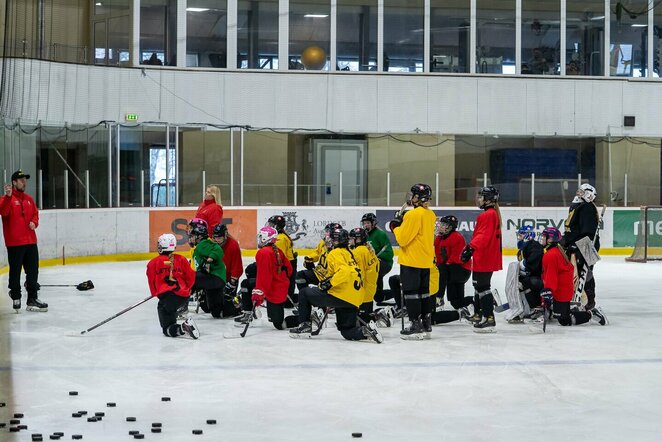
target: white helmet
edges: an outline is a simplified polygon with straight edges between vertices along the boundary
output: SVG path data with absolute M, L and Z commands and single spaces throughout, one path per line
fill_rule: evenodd
M 585 183 L 580 186 L 577 192 L 577 193 L 583 200 L 587 202 L 591 202 L 596 198 L 597 194 L 597 192 L 595 188 L 589 184 Z
M 261 248 L 271 244 L 275 243 L 277 239 L 278 233 L 274 227 L 266 226 L 259 229 L 257 237 L 257 244 L 259 248 Z
M 158 238 L 157 245 L 157 250 L 159 254 L 166 252 L 173 252 L 176 247 L 176 237 L 172 234 L 163 234 Z

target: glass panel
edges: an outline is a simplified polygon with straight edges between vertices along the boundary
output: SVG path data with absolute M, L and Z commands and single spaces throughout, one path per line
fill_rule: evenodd
M 324 70 L 329 70 L 330 36 L 330 2 L 326 0 L 296 0 L 289 3 L 289 69 Z
M 477 0 L 476 20 L 477 24 L 476 34 L 477 44 L 476 51 L 477 73 L 515 74 L 515 47 L 516 41 L 515 0 L 503 0 L 496 2 L 489 0 Z
M 654 11 L 653 41 L 653 77 L 660 77 L 661 68 L 662 48 L 662 4 L 656 4 Z
M 522 0 L 522 60 L 521 73 L 539 75 L 560 75 L 560 0 Z
M 368 71 L 377 69 L 377 0 L 338 0 L 337 7 L 337 70 L 346 71 Z
M 227 68 L 227 6 L 226 1 L 212 0 L 188 0 L 187 7 L 187 49 L 186 66 L 200 66 L 204 67 Z
M 95 64 L 107 64 L 106 27 L 106 22 L 104 21 L 94 23 L 94 56 Z
M 109 14 L 116 15 L 120 14 L 128 13 L 130 8 L 130 0 L 94 0 L 94 15 L 102 15 Z
M 121 127 L 120 132 L 120 206 L 141 206 L 141 170 L 145 172 L 146 185 L 145 194 L 149 188 L 151 199 L 145 199 L 145 205 L 158 206 L 174 205 L 174 176 L 175 164 L 173 152 L 174 148 L 174 139 L 170 139 L 171 148 L 169 153 L 168 162 L 166 162 L 166 127 Z M 169 167 L 170 180 L 166 180 L 166 171 Z M 166 192 L 166 185 L 170 185 L 170 190 Z M 166 199 L 166 193 L 169 193 L 169 200 Z
M 140 58 L 141 64 L 156 65 L 176 65 L 176 42 L 177 38 L 176 23 L 176 0 L 142 0 L 140 10 Z
M 108 63 L 111 65 L 119 65 L 129 63 L 129 33 L 130 21 L 128 15 L 108 19 Z
M 647 41 L 649 0 L 632 0 L 628 2 L 618 2 L 611 0 L 610 34 L 610 76 L 638 77 L 646 76 L 647 64 Z
M 440 0 L 431 0 L 430 21 L 430 72 L 469 72 L 469 62 L 470 0 L 454 0 L 450 1 Z
M 604 45 L 605 2 L 601 0 L 587 0 L 580 2 L 567 2 L 566 71 L 566 75 L 591 75 L 600 76 L 604 75 L 603 63 Z
M 263 1 L 253 1 L 239 0 L 238 5 L 238 16 L 237 45 L 238 55 L 237 62 L 239 68 L 260 69 L 278 69 L 278 4 L 277 0 Z
M 65 207 L 65 187 L 64 172 L 67 168 L 68 160 L 73 160 L 74 155 L 68 151 L 66 140 L 66 129 L 61 127 L 41 127 L 36 133 L 40 134 L 38 139 L 40 153 L 43 185 L 43 208 L 47 209 L 54 208 L 61 209 Z
M 383 70 L 397 72 L 423 72 L 424 19 L 424 0 L 384 0 L 384 39 Z
M 292 199 L 292 191 L 293 173 L 306 155 L 308 144 L 292 142 L 291 148 L 288 144 L 288 136 L 301 141 L 301 136 L 262 132 L 244 132 L 244 164 L 251 166 L 244 169 L 244 205 L 288 205 Z M 299 199 L 306 206 L 306 196 L 300 193 Z M 301 182 L 305 182 L 301 172 L 299 176 Z M 234 200 L 239 204 L 239 199 Z
M 87 132 L 88 136 L 87 157 L 87 169 L 89 170 L 90 182 L 89 190 L 90 194 L 90 207 L 110 207 L 108 199 L 108 166 L 109 156 L 108 139 L 110 128 L 103 125 L 91 128 Z

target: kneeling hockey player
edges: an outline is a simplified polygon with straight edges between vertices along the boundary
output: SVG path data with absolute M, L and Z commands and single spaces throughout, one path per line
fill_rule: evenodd
M 187 334 L 194 339 L 199 338 L 199 331 L 191 318 L 187 318 L 180 326 L 177 322 L 178 311 L 186 309 L 191 288 L 195 281 L 195 273 L 185 257 L 174 253 L 176 245 L 176 237 L 172 234 L 163 234 L 158 238 L 157 247 L 159 255 L 148 262 L 146 273 L 151 294 L 159 299 L 157 309 L 160 325 L 165 336 L 176 337 Z

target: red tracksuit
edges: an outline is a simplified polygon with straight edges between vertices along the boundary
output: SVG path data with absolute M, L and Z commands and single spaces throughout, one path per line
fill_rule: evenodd
M 444 264 L 446 265 L 457 264 L 468 270 L 472 269 L 470 260 L 469 262 L 463 264 L 460 258 L 461 253 L 466 244 L 463 236 L 458 231 L 452 231 L 447 237 L 439 236 L 435 236 L 435 247 L 436 261 L 438 265 Z
M 260 248 L 256 255 L 257 275 L 255 289 L 261 290 L 269 303 L 280 304 L 284 302 L 287 298 L 290 281 L 290 276 L 292 272 L 292 266 L 280 249 L 274 246 L 268 246 Z M 280 268 L 278 262 L 280 260 Z
M 207 222 L 209 235 L 212 236 L 213 228 L 222 221 L 223 217 L 223 210 L 222 206 L 218 204 L 213 200 L 203 200 L 196 213 L 196 217 L 201 218 Z
M 502 269 L 502 243 L 501 230 L 498 213 L 495 209 L 490 207 L 478 216 L 470 245 L 474 250 L 473 257 L 473 272 L 494 272 Z
M 171 292 L 182 297 L 189 297 L 191 288 L 195 282 L 196 273 L 191 267 L 187 259 L 180 255 L 176 254 L 168 255 L 165 254 L 157 256 L 148 262 L 146 272 L 149 286 L 152 296 L 158 296 L 166 292 Z M 171 285 L 166 283 L 166 279 L 169 278 L 171 266 L 169 262 L 173 262 L 173 277 L 178 283 Z
M 549 247 L 543 256 L 542 261 L 542 277 L 544 287 L 551 290 L 555 301 L 564 302 L 570 302 L 574 294 L 574 268 L 570 262 L 563 256 L 563 252 L 557 247 Z
M 0 213 L 2 217 L 3 231 L 5 243 L 7 247 L 18 246 L 32 244 L 37 244 L 36 232 L 27 226 L 32 221 L 35 225 L 35 229 L 39 224 L 39 217 L 38 210 L 34 202 L 33 198 L 24 192 L 17 191 L 14 189 L 11 196 L 4 195 L 0 199 Z
M 223 260 L 226 267 L 226 275 L 227 281 L 240 278 L 243 272 L 243 265 L 241 252 L 239 244 L 234 238 L 227 236 L 226 240 L 222 247 L 224 253 Z

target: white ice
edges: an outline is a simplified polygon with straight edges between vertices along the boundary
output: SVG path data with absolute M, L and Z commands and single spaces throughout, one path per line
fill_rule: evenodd
M 42 287 L 40 297 L 50 305 L 48 313 L 13 312 L 8 296 L 0 296 L 0 403 L 0 422 L 8 423 L 14 413 L 23 413 L 28 430 L 9 434 L 7 427 L 0 429 L 0 441 L 30 441 L 32 433 L 51 434 L 61 430 L 69 441 L 72 434 L 82 434 L 86 441 L 132 440 L 128 430 L 140 430 L 147 440 L 178 441 L 352 441 L 351 432 L 361 432 L 365 441 L 619 441 L 662 441 L 662 277 L 662 263 L 626 263 L 622 257 L 604 257 L 596 266 L 598 301 L 612 322 L 605 328 L 593 323 L 575 327 L 549 326 L 546 334 L 533 333 L 527 325 L 509 325 L 497 314 L 497 334 L 476 335 L 468 324 L 459 322 L 434 327 L 431 341 L 412 342 L 399 339 L 400 324 L 383 330 L 384 344 L 344 341 L 333 324 L 311 340 L 289 339 L 287 331 L 277 331 L 263 318 L 250 328 L 245 339 L 223 339 L 223 333 L 237 333 L 232 320 L 217 320 L 203 314 L 194 317 L 202 333 L 200 340 L 163 337 L 158 322 L 154 299 L 81 337 L 80 332 L 148 296 L 144 262 L 91 264 L 41 268 L 40 284 L 74 284 L 91 279 L 97 288 L 83 293 L 72 287 Z M 101 423 L 70 417 L 77 410 L 106 413 Z M 493 286 L 503 291 L 505 270 L 493 277 Z M 153 421 L 163 423 L 162 434 L 149 433 Z M 137 423 L 125 422 L 126 416 L 137 416 Z M 218 425 L 206 425 L 206 419 L 217 419 Z M 203 429 L 203 435 L 193 436 L 192 429 Z M 106 402 L 116 402 L 117 408 L 107 408 Z M 161 396 L 170 396 L 171 402 L 161 402 Z

